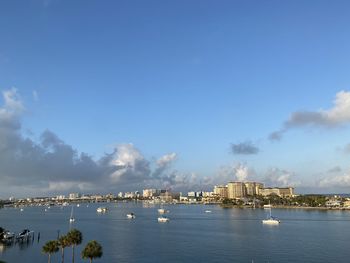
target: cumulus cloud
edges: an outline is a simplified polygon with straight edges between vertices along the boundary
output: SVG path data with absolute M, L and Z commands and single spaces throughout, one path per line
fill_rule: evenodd
M 4 194 L 11 195 L 17 192 L 25 194 L 30 193 L 38 194 L 55 193 L 65 193 L 69 191 L 79 191 L 84 192 L 89 191 L 112 192 L 122 190 L 142 189 L 146 185 L 157 187 L 165 186 L 175 188 L 197 184 L 197 176 L 190 173 L 181 173 L 171 169 L 173 163 L 177 158 L 177 153 L 166 154 L 154 162 L 145 158 L 141 151 L 131 144 L 118 144 L 111 153 L 107 153 L 97 160 L 86 153 L 81 153 L 65 142 L 50 130 L 44 131 L 37 141 L 23 135 L 21 124 L 21 119 L 25 109 L 17 90 L 13 88 L 3 92 L 3 104 L 0 108 L 0 191 Z
M 346 187 L 350 187 L 350 172 L 347 172 L 345 173 L 333 176 L 330 176 L 326 178 L 321 179 L 318 184 L 321 187 L 327 187 L 325 188 L 334 187 L 339 187 L 341 188 Z
M 156 166 L 157 166 L 153 174 L 154 177 L 158 177 L 168 169 L 177 158 L 177 154 L 175 153 L 169 153 L 171 154 L 166 154 L 158 159 L 156 162 Z
M 292 186 L 296 186 L 300 185 L 300 182 L 295 180 L 295 174 L 292 172 L 286 170 L 282 170 L 278 168 L 270 168 L 266 173 L 263 179 L 263 180 L 267 186 L 277 186 L 281 187 Z
M 216 184 L 225 184 L 230 181 L 246 181 L 255 175 L 255 171 L 247 166 L 246 164 L 239 162 L 234 164 L 221 167 L 216 177 L 213 177 L 213 183 Z
M 333 102 L 333 107 L 327 110 L 322 109 L 317 111 L 299 111 L 292 113 L 288 120 L 284 123 L 281 129 L 270 134 L 269 137 L 270 140 L 280 140 L 285 132 L 293 128 L 306 127 L 311 127 L 332 128 L 342 126 L 350 123 L 350 92 L 346 91 L 341 91 L 337 93 Z
M 111 159 L 110 164 L 111 166 L 115 167 L 115 170 L 110 176 L 113 182 L 120 183 L 129 182 L 127 183 L 138 182 L 146 181 L 150 174 L 150 166 L 149 161 L 146 160 L 139 150 L 135 148 L 132 144 L 121 144 L 116 147 Z
M 248 155 L 256 154 L 259 153 L 259 148 L 256 146 L 250 141 L 247 141 L 243 142 L 235 144 L 231 144 L 231 149 L 233 154 Z

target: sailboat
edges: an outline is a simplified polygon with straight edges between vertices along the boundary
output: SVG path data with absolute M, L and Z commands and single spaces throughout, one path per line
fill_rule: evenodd
M 75 222 L 75 218 L 73 216 L 73 207 L 72 205 L 70 220 L 69 218 L 70 223 L 71 223 Z
M 280 220 L 275 217 L 272 216 L 272 214 L 271 207 L 269 208 L 270 212 L 270 216 L 266 219 L 262 220 L 262 222 L 263 224 L 276 225 L 280 224 Z

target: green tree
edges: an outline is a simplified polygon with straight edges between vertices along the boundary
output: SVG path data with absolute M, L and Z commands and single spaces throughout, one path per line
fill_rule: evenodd
M 61 236 L 58 240 L 59 246 L 61 250 L 61 262 L 64 263 L 64 249 L 69 246 L 71 245 L 70 242 L 69 238 L 66 236 Z
M 48 263 L 52 262 L 51 261 L 51 254 L 55 253 L 59 250 L 59 246 L 58 241 L 54 240 L 50 241 L 49 241 L 42 247 L 42 251 L 44 254 L 48 254 Z
M 90 263 L 91 263 L 93 259 L 97 258 L 101 258 L 103 254 L 102 247 L 97 241 L 93 240 L 94 241 L 91 241 L 86 245 L 81 254 L 83 259 L 90 259 Z
M 67 237 L 69 241 L 70 246 L 72 246 L 72 263 L 74 263 L 75 255 L 74 256 L 75 246 L 76 246 L 82 243 L 82 238 L 83 240 L 82 234 L 79 230 L 75 229 L 73 229 L 67 233 Z

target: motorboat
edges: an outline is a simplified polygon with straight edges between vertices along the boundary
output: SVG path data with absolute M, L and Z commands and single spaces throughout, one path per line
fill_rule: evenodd
M 17 235 L 16 239 L 21 241 L 26 240 L 28 240 L 34 233 L 35 232 L 28 229 L 25 229 Z
M 3 241 L 12 241 L 15 237 L 15 233 L 5 230 L 2 234 L 3 238 Z
M 108 208 L 104 207 L 98 207 L 97 210 L 98 213 L 106 213 L 108 210 Z
M 162 223 L 166 223 L 170 221 L 169 218 L 165 217 L 161 216 L 163 217 L 158 217 L 158 222 Z
M 128 213 L 127 216 L 128 219 L 135 219 L 136 217 L 134 213 Z
M 271 209 L 272 207 L 272 205 L 271 204 L 267 204 L 262 207 L 265 209 Z
M 213 211 L 209 210 L 205 210 L 205 213 L 211 213 Z

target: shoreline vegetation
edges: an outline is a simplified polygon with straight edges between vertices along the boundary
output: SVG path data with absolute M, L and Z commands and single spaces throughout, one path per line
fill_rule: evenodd
M 121 202 L 143 202 L 147 205 L 151 206 L 160 204 L 175 205 L 218 205 L 224 208 L 264 208 L 264 205 L 270 205 L 275 208 L 284 209 L 297 209 L 330 210 L 350 210 L 350 198 L 334 195 L 333 196 L 308 194 L 309 195 L 298 195 L 291 197 L 283 197 L 275 195 L 263 196 L 249 196 L 244 198 L 236 199 L 221 198 L 208 200 L 203 198 L 192 202 L 181 202 L 176 199 L 166 201 L 155 198 L 144 198 L 140 197 L 136 198 L 103 198 L 91 200 L 81 199 L 75 199 L 55 200 L 49 197 L 26 199 L 22 199 L 14 201 L 0 201 L 0 208 L 8 207 L 21 208 L 28 206 L 63 206 L 84 203 L 98 203 Z

